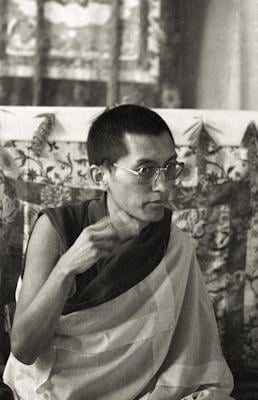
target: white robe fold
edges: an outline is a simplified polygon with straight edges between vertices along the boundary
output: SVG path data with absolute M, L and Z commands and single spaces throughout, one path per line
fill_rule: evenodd
M 173 225 L 167 250 L 159 265 L 143 280 L 119 296 L 101 305 L 84 310 L 61 316 L 55 333 L 49 346 L 32 365 L 24 365 L 11 354 L 4 373 L 4 382 L 12 388 L 17 399 L 28 400 L 180 400 L 224 400 L 229 399 L 233 386 L 233 378 L 221 351 L 214 314 L 196 258 L 192 239 Z

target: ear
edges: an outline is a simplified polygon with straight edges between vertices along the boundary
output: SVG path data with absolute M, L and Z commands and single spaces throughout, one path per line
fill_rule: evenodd
M 108 185 L 106 174 L 107 173 L 103 166 L 99 166 L 94 164 L 90 166 L 90 171 L 89 171 L 91 179 L 96 186 L 97 184 L 97 189 L 104 191 L 107 191 Z

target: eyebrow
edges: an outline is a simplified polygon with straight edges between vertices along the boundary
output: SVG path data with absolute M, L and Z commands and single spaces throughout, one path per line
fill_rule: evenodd
M 149 159 L 143 159 L 145 158 L 137 160 L 135 167 L 136 168 L 143 164 L 151 163 L 155 163 L 154 161 Z M 167 165 L 168 163 L 172 161 L 176 161 L 177 157 L 177 156 L 176 152 L 175 154 L 171 156 L 168 160 L 165 161 L 163 165 Z

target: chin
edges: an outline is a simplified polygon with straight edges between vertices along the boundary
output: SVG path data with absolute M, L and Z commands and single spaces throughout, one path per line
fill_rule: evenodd
M 160 208 L 159 210 L 145 212 L 144 214 L 144 218 L 142 218 L 144 221 L 149 222 L 157 222 L 161 220 L 164 216 L 165 209 L 164 208 Z

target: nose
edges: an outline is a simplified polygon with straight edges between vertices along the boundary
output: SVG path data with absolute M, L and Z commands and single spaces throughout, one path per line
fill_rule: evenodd
M 152 186 L 155 191 L 159 191 L 164 193 L 165 192 L 168 190 L 168 182 L 166 178 L 165 173 L 163 170 L 159 170 L 159 171 L 157 175 L 153 181 L 153 182 Z

